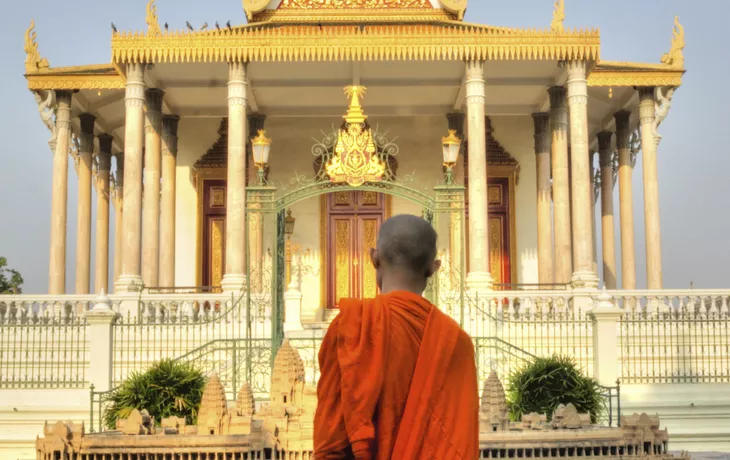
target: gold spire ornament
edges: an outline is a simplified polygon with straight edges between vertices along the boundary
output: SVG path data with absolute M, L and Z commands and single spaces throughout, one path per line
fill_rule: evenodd
M 661 61 L 664 64 L 677 68 L 684 69 L 684 60 L 683 51 L 685 47 L 685 35 L 684 28 L 679 21 L 678 16 L 675 16 L 674 20 L 674 24 L 672 42 L 670 51 L 662 56 Z
M 49 62 L 46 58 L 42 58 L 38 50 L 38 45 L 36 39 L 37 35 L 34 29 L 35 25 L 32 19 L 30 25 L 25 34 L 25 41 L 24 50 L 26 53 L 25 68 L 27 74 L 36 73 L 48 70 L 49 66 Z
M 386 167 L 384 162 L 379 158 L 373 136 L 360 102 L 366 91 L 365 87 L 352 85 L 345 88 L 345 93 L 350 99 L 350 104 L 342 126 L 339 131 L 334 154 L 325 166 L 325 170 L 331 182 L 336 183 L 346 182 L 353 187 L 358 187 L 367 182 L 379 182 L 383 177 Z
M 553 18 L 551 24 L 551 31 L 555 33 L 563 33 L 565 30 L 564 24 L 565 14 L 565 0 L 556 0 L 553 14 Z
M 270 2 L 269 0 L 243 0 L 243 7 L 248 19 L 251 20 L 253 16 L 260 13 L 264 11 Z
M 146 9 L 146 23 L 148 27 L 148 35 L 153 36 L 158 36 L 162 34 L 161 29 L 159 25 L 157 12 L 157 8 L 155 4 L 155 0 L 149 0 Z
M 301 9 L 353 9 L 398 8 L 433 8 L 431 4 L 428 0 L 282 0 L 280 9 L 292 8 Z M 251 1 L 251 3 L 260 3 L 255 1 Z
M 441 5 L 449 12 L 457 16 L 458 20 L 463 20 L 465 12 L 467 8 L 468 0 L 441 0 Z

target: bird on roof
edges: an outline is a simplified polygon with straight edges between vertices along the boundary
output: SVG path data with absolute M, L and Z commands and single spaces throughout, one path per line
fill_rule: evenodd
M 116 33 L 117 32 L 117 28 L 113 22 L 111 22 L 111 27 L 113 31 L 114 32 Z
M 220 26 L 218 21 L 216 21 L 215 24 L 216 29 L 219 30 L 220 30 Z
M 186 21 L 186 25 L 187 27 L 190 31 L 194 31 L 194 29 L 192 25 L 191 25 L 189 21 Z
M 166 22 L 165 21 L 164 27 L 166 32 L 169 31 L 169 24 Z
M 229 30 L 233 29 L 232 28 L 230 19 L 229 21 L 227 21 L 226 25 Z
M 201 29 L 199 30 L 203 31 L 208 29 L 208 24 L 206 21 L 201 27 Z

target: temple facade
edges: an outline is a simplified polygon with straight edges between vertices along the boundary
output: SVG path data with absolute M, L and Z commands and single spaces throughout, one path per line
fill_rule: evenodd
M 28 88 L 35 93 L 43 120 L 50 129 L 54 163 L 49 294 L 65 294 L 67 276 L 75 280 L 74 293 L 184 287 L 240 291 L 257 272 L 285 271 L 288 285 L 294 273 L 308 272 L 302 291 L 309 307 L 336 308 L 339 298 L 375 294 L 374 273 L 366 256 L 382 220 L 396 213 L 428 214 L 435 186 L 463 187 L 464 223 L 453 217 L 440 229 L 442 254 L 473 289 L 512 289 L 526 285 L 636 288 L 635 237 L 646 239 L 648 288 L 662 288 L 661 249 L 656 154 L 660 137 L 657 132 L 683 75 L 684 31 L 677 21 L 670 51 L 656 64 L 612 62 L 601 60 L 599 31 L 565 29 L 565 2 L 557 1 L 552 22 L 541 30 L 524 30 L 464 23 L 465 2 L 419 0 L 331 2 L 275 1 L 244 2 L 249 24 L 173 30 L 160 21 L 154 1 L 148 4 L 146 32 L 114 31 L 111 38 L 112 63 L 54 68 L 41 56 L 32 26 L 26 38 Z M 75 268 L 65 265 L 67 206 L 78 206 Z M 255 198 L 257 188 L 272 189 L 273 211 L 285 217 L 269 225 Z M 634 193 L 644 193 L 646 235 L 634 235 Z M 79 203 L 67 203 L 69 157 L 76 163 Z M 632 170 L 641 149 L 644 190 L 632 190 Z M 602 241 L 596 242 L 595 206 L 601 206 Z M 344 125 L 365 128 L 346 144 Z M 457 142 L 454 158 L 447 158 L 450 129 Z M 621 218 L 621 247 L 617 247 L 613 221 Z M 615 183 L 620 187 L 620 203 L 612 203 Z M 604 261 L 596 261 L 596 244 L 602 244 Z M 116 228 L 108 228 L 111 210 L 116 213 Z M 111 247 L 115 247 L 115 267 L 108 266 Z M 91 193 L 96 193 L 96 210 L 91 210 Z M 96 235 L 96 248 L 90 247 L 92 229 Z M 283 262 L 274 268 L 279 253 L 284 252 Z M 620 260 L 622 279 L 615 279 Z

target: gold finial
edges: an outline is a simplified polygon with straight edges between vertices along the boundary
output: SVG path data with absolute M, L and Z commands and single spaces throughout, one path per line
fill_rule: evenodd
M 442 144 L 455 145 L 460 145 L 462 141 L 461 140 L 457 135 L 457 131 L 452 129 L 449 129 L 449 135 L 446 137 L 442 137 Z
M 366 88 L 362 86 L 353 85 L 347 87 L 344 89 L 345 93 L 351 100 L 347 113 L 344 118 L 349 123 L 364 123 L 367 117 L 364 113 L 360 103 L 360 98 L 364 97 L 366 90 Z
M 672 42 L 670 51 L 662 56 L 661 61 L 664 64 L 677 68 L 684 68 L 684 61 L 683 50 L 685 46 L 685 37 L 684 28 L 679 21 L 678 16 L 675 16 L 674 20 L 674 24 Z
M 551 32 L 562 33 L 565 31 L 564 25 L 565 13 L 565 0 L 556 0 L 555 4 L 555 8 L 553 14 L 553 18 L 551 24 Z
M 155 4 L 155 0 L 149 0 L 146 9 L 146 23 L 148 27 L 148 35 L 154 36 L 161 35 L 161 30 L 159 25 L 157 13 L 157 9 Z
M 40 56 L 36 39 L 37 34 L 34 29 L 35 25 L 32 19 L 30 25 L 25 34 L 25 42 L 24 49 L 26 53 L 25 67 L 27 73 L 34 73 L 44 71 L 49 68 L 49 63 L 47 59 Z

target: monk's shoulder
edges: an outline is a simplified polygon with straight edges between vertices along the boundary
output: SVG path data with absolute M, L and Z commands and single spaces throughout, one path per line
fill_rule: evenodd
M 455 332 L 457 337 L 456 345 L 457 353 L 461 354 L 466 353 L 474 354 L 474 345 L 472 339 L 459 325 L 455 320 L 439 310 L 435 306 L 433 311 L 438 312 L 442 318 L 441 319 L 442 328 L 447 328 Z

